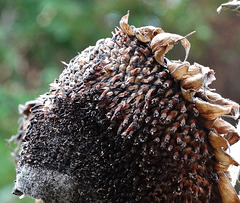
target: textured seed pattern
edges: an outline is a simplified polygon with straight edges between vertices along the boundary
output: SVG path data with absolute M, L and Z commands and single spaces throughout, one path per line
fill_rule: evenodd
M 38 99 L 43 103 L 32 108 L 33 115 L 23 138 L 22 151 L 19 158 L 18 171 L 24 166 L 33 166 L 37 168 L 45 168 L 61 172 L 75 178 L 76 191 L 70 202 L 76 202 L 80 199 L 84 202 L 199 202 L 222 202 L 218 189 L 219 176 L 215 167 L 217 163 L 213 149 L 208 140 L 209 130 L 199 123 L 199 112 L 195 104 L 184 99 L 179 81 L 173 78 L 168 69 L 155 60 L 150 44 L 141 42 L 134 35 L 130 36 L 117 27 L 112 38 L 102 39 L 97 42 L 95 46 L 89 47 L 73 58 L 60 76 L 50 87 L 50 91 Z M 48 202 L 51 200 L 41 197 L 44 201 Z

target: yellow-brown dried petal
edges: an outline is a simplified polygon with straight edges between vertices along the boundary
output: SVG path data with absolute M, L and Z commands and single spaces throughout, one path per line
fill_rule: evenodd
M 239 141 L 240 139 L 240 137 L 238 133 L 236 132 L 232 132 L 228 133 L 225 135 L 224 136 L 228 141 L 230 145 L 232 145 Z
M 182 96 L 183 94 L 184 99 L 190 102 L 193 102 L 193 97 L 195 93 L 196 92 L 192 90 L 190 89 L 191 90 L 186 90 L 183 88 L 181 88 Z
M 202 81 L 203 81 L 202 79 L 203 75 L 200 73 L 193 75 L 186 75 L 182 78 L 181 85 L 184 89 L 192 89 L 197 90 L 201 88 L 203 84 Z
M 226 121 L 220 118 L 219 118 L 214 121 L 216 122 L 214 122 L 212 127 L 219 133 L 217 134 L 226 134 L 232 132 L 237 132 L 236 129 L 236 128 Z
M 194 101 L 199 112 L 201 117 L 208 119 L 214 119 L 226 114 L 230 113 L 231 111 L 231 107 L 230 105 L 220 106 L 222 105 L 211 104 L 208 102 L 204 101 L 199 98 L 195 98 Z
M 229 167 L 229 165 L 224 165 L 220 163 L 216 163 L 215 168 L 218 172 L 219 171 L 227 172 L 227 171 Z
M 220 118 L 219 118 L 217 119 L 216 119 L 212 126 L 212 128 L 213 128 L 218 132 L 216 133 L 223 134 L 224 134 L 224 138 L 227 140 L 230 145 L 231 145 L 239 141 L 240 139 L 240 137 L 236 128 L 229 123 Z
M 198 73 L 201 73 L 202 72 L 201 69 L 197 64 L 198 63 L 194 63 L 194 64 L 189 66 L 188 73 L 188 75 L 194 75 Z
M 151 47 L 154 52 L 157 52 L 162 47 L 166 47 L 165 52 L 163 55 L 169 51 L 169 50 L 173 48 L 174 44 L 180 41 L 182 41 L 181 42 L 185 49 L 186 54 L 185 59 L 185 61 L 188 56 L 188 55 L 190 48 L 190 44 L 188 40 L 184 37 L 180 35 L 169 33 L 164 33 L 166 32 L 158 34 L 152 39 L 151 43 Z M 161 59 L 155 59 L 158 61 Z
M 120 22 L 120 26 L 123 31 L 124 32 L 128 35 L 131 36 L 135 35 L 134 34 L 131 28 L 128 24 L 129 11 L 126 15 L 121 18 Z
M 228 99 L 224 98 L 219 94 L 208 90 L 204 91 L 205 90 L 198 90 L 200 91 L 196 94 L 201 98 L 204 99 L 206 99 L 206 95 L 207 97 L 208 98 L 210 103 L 212 103 L 222 105 L 231 105 L 232 107 L 232 108 L 231 112 L 233 116 L 235 119 L 239 117 L 239 104 L 238 104 L 235 102 Z
M 188 57 L 190 49 L 191 46 L 189 41 L 185 38 L 181 39 L 181 42 L 184 48 L 185 48 L 185 52 L 186 52 L 184 61 L 186 61 Z
M 214 150 L 214 154 L 217 160 L 218 161 L 223 164 L 225 165 L 229 165 L 233 164 L 233 165 L 237 166 L 239 165 L 237 161 L 236 163 L 235 159 L 234 161 L 233 158 L 222 150 L 222 148 L 217 148 L 215 149 Z
M 209 137 L 210 144 L 211 144 L 213 148 L 218 148 L 222 147 L 226 148 L 228 147 L 228 143 L 226 139 L 223 137 L 217 134 L 212 131 L 210 131 L 209 134 L 208 139 Z
M 166 47 L 161 47 L 156 51 L 154 56 L 156 61 L 160 64 L 162 65 L 163 63 L 163 59 L 165 52 L 166 54 L 166 48 L 168 47 L 164 46 Z
M 157 28 L 153 26 L 143 26 L 145 27 L 136 28 L 136 32 L 135 34 L 138 40 L 140 40 L 142 42 L 150 42 L 156 35 L 164 32 L 161 28 Z
M 219 177 L 220 177 L 218 185 L 219 190 L 222 200 L 223 203 L 240 203 L 240 201 L 235 190 L 231 184 L 228 178 L 224 172 L 219 172 Z
M 179 61 L 175 62 L 168 62 L 167 67 L 173 77 L 178 80 L 181 80 L 184 75 L 187 74 L 189 66 L 189 63 L 188 62 L 184 62 Z

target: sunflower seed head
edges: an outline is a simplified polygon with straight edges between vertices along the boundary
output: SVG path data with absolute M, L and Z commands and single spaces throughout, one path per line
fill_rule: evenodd
M 221 148 L 228 148 L 227 142 L 232 144 L 238 141 L 239 136 L 234 127 L 219 117 L 229 113 L 238 116 L 238 104 L 229 100 L 224 99 L 219 95 L 210 91 L 208 86 L 214 78 L 214 72 L 210 69 L 197 64 L 190 65 L 188 62 L 170 61 L 163 56 L 177 41 L 181 41 L 188 55 L 190 44 L 185 37 L 168 33 L 159 28 L 151 27 L 136 28 L 128 25 L 128 14 L 120 22 L 120 28 L 116 28 L 113 37 L 99 40 L 95 46 L 89 47 L 71 60 L 57 80 L 52 84 L 49 92 L 40 97 L 42 102 L 40 106 L 34 104 L 30 115 L 28 105 L 20 110 L 27 116 L 21 126 L 28 126 L 23 129 L 21 140 L 23 144 L 17 167 L 18 175 L 15 190 L 47 202 L 80 202 L 96 202 L 100 201 L 119 202 L 220 202 L 224 199 L 226 194 L 222 189 L 226 183 L 226 177 L 221 174 L 226 172 L 229 165 L 237 163 Z M 49 174 L 55 174 L 56 179 L 51 179 L 52 183 L 44 182 Z M 68 188 L 69 194 L 63 193 L 66 197 L 62 198 L 61 193 L 65 183 Z M 46 188 L 58 195 L 50 198 L 49 193 L 42 189 Z M 27 185 L 42 183 L 31 191 Z M 234 190 L 228 185 L 229 190 L 235 195 Z M 60 182 L 60 177 L 64 177 L 65 182 Z

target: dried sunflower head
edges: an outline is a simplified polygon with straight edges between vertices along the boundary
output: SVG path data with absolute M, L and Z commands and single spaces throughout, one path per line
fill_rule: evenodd
M 41 199 L 45 202 L 221 202 L 240 202 L 229 181 L 228 166 L 238 164 L 231 156 L 226 153 L 226 149 L 239 140 L 239 135 L 234 127 L 221 118 L 224 114 L 232 114 L 233 117 L 238 118 L 238 104 L 222 97 L 207 86 L 215 79 L 213 70 L 196 63 L 191 65 L 186 61 L 190 46 L 189 42 L 185 37 L 165 32 L 161 29 L 150 26 L 138 28 L 128 25 L 128 14 L 120 20 L 120 28 L 116 28 L 113 37 L 99 40 L 95 46 L 89 47 L 71 60 L 58 79 L 51 84 L 49 92 L 38 98 L 31 109 L 26 104 L 26 110 L 21 111 L 24 115 L 22 125 L 26 126 L 20 135 L 22 143 L 18 161 L 16 182 L 13 193 L 17 195 L 25 194 L 35 198 Z M 184 62 L 168 60 L 164 55 L 180 40 L 187 51 Z

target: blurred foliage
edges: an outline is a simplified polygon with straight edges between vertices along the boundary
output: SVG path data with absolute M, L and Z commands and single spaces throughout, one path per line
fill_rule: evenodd
M 189 0 L 117 0 L 113 1 L 109 0 L 71 0 L 67 1 L 61 0 L 44 0 L 38 1 L 34 0 L 14 1 L 0 0 L 0 7 L 0 121 L 0 155 L 0 200 L 7 203 L 20 202 L 34 202 L 29 198 L 19 200 L 11 194 L 13 182 L 15 178 L 14 161 L 5 143 L 10 136 L 16 134 L 17 130 L 18 113 L 17 105 L 35 98 L 48 90 L 48 86 L 60 73 L 64 67 L 60 61 L 68 61 L 79 52 L 90 45 L 94 45 L 97 40 L 101 38 L 111 37 L 111 32 L 119 23 L 120 18 L 130 10 L 130 16 L 129 23 L 138 27 L 146 25 L 161 26 L 165 31 L 185 35 L 194 30 L 198 32 L 188 38 L 192 45 L 189 62 L 197 61 L 202 64 L 215 68 L 217 77 L 219 82 L 215 82 L 215 86 L 221 94 L 240 102 L 240 82 L 237 77 L 240 72 L 239 66 L 240 62 L 239 52 L 240 48 L 240 19 L 231 12 L 224 12 L 218 15 L 215 8 L 225 1 Z M 181 46 L 177 46 L 167 56 L 172 59 L 184 58 L 184 53 Z

